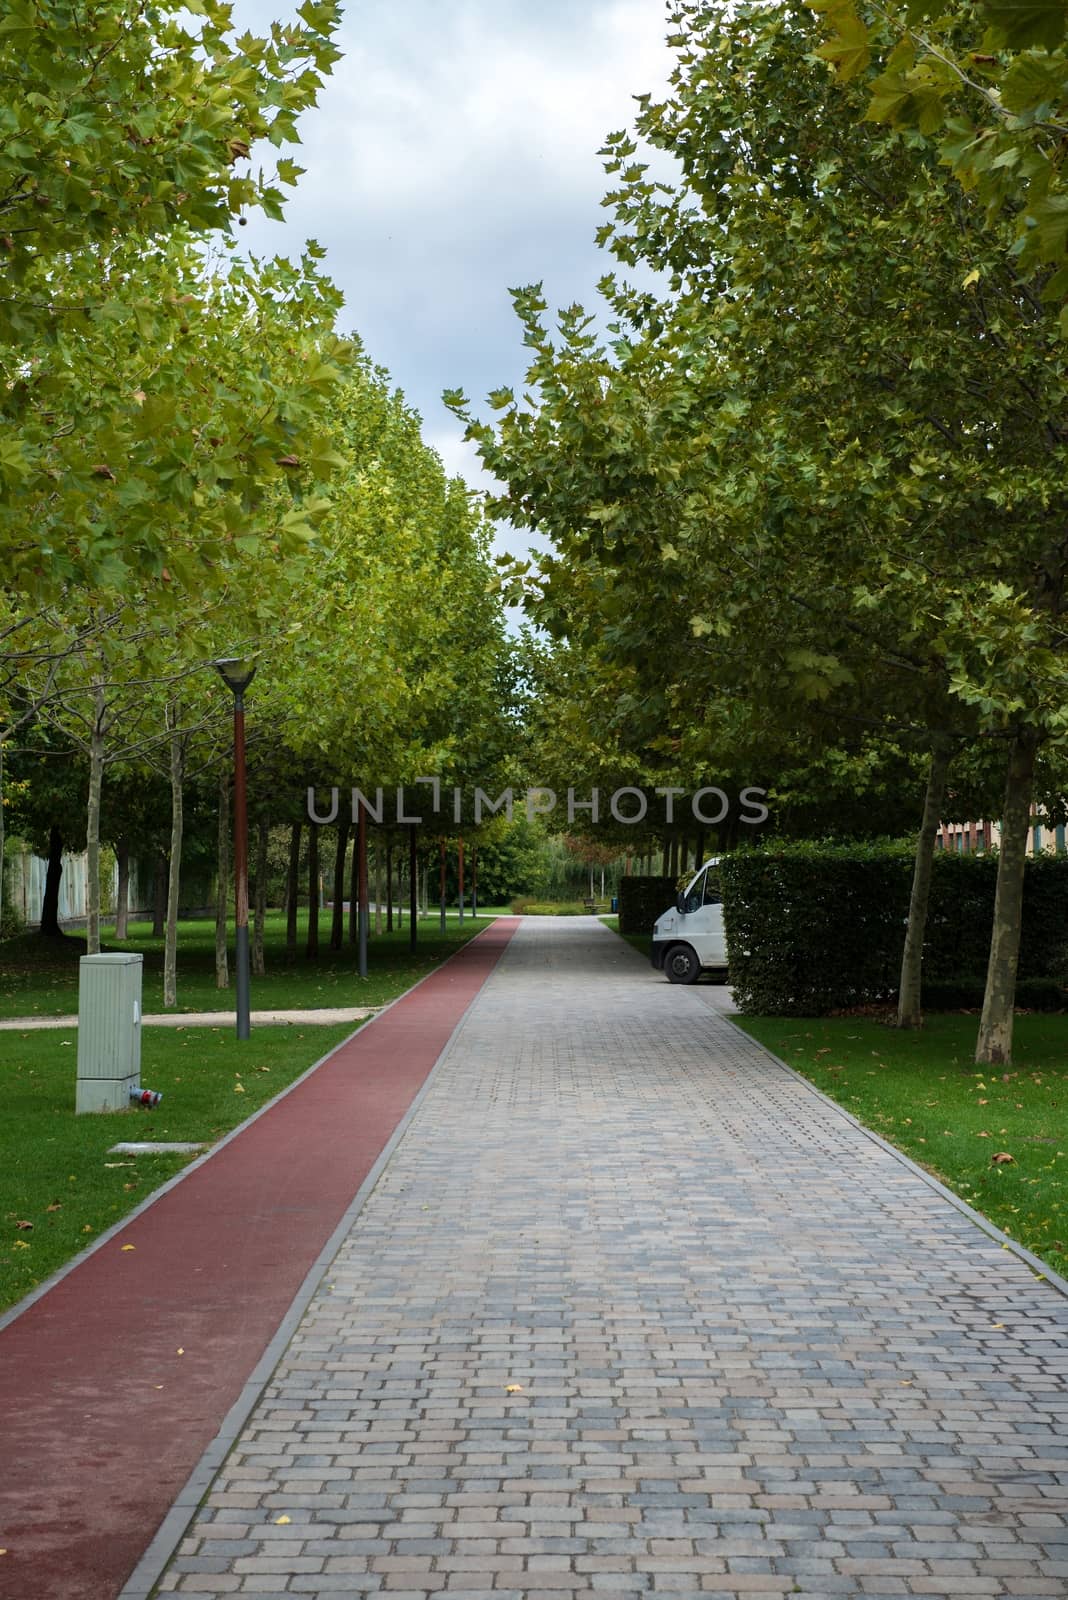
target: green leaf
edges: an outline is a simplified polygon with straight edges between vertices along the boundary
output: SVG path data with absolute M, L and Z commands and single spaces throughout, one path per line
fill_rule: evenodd
M 1043 46 L 1050 50 L 1056 49 L 1064 40 L 1066 28 L 1066 11 L 1063 0 L 981 0 L 980 9 L 1008 46 L 1015 49 L 1031 46 Z

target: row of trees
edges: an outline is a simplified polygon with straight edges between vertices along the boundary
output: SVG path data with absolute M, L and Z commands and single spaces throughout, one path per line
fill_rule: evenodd
M 163 843 L 169 864 L 166 991 L 175 1000 L 175 947 L 187 796 L 221 795 L 230 756 L 230 696 L 210 667 L 221 656 L 247 656 L 261 663 L 250 700 L 252 794 L 262 826 L 301 817 L 311 783 L 405 781 L 427 770 L 461 780 L 475 757 L 490 771 L 508 755 L 507 653 L 487 563 L 488 533 L 480 507 L 422 440 L 418 418 L 355 338 L 336 333 L 342 301 L 311 242 L 299 261 L 245 259 L 236 229 L 251 207 L 279 216 L 283 191 L 301 172 L 283 152 L 336 58 L 337 4 L 305 0 L 295 20 L 235 38 L 226 4 L 103 0 L 89 7 L 37 0 L 9 8 L 0 43 L 0 454 L 0 799 L 6 754 L 22 799 L 33 789 L 37 835 L 83 837 L 89 854 L 88 950 L 100 948 L 99 859 L 104 841 L 120 856 Z M 85 774 L 83 827 L 60 802 L 76 766 Z M 163 781 L 171 798 L 165 834 L 147 798 Z
M 798 6 L 685 1 L 671 7 L 676 66 L 666 101 L 641 100 L 636 132 L 612 135 L 604 153 L 614 182 L 600 239 L 622 269 L 641 268 L 644 287 L 607 272 L 596 316 L 575 305 L 550 329 L 538 287 L 515 291 L 515 306 L 532 356 L 523 397 L 506 389 L 489 396 L 496 420 L 477 420 L 461 394 L 448 397 L 504 489 L 493 510 L 551 537 L 552 553 L 508 572 L 511 593 L 560 644 L 546 668 L 556 713 L 591 773 L 714 775 L 726 787 L 765 782 L 781 808 L 833 820 L 841 808 L 900 820 L 903 803 L 922 815 L 900 1000 L 900 1021 L 919 1023 L 919 980 L 931 856 L 939 814 L 1001 815 L 1003 844 L 978 1060 L 1009 1059 L 1025 836 L 1036 793 L 1058 821 L 1068 710 L 1063 614 L 1068 567 L 1066 379 L 1059 325 L 1065 283 L 1049 218 L 1063 202 L 1055 160 L 1043 195 L 1034 162 L 1048 157 L 1057 107 L 1051 99 L 1007 122 L 986 94 L 997 177 L 977 171 L 986 129 L 948 166 L 961 115 L 949 91 L 974 92 L 959 63 L 985 51 L 997 82 L 1064 68 L 1055 50 L 961 38 L 970 6 L 945 7 L 929 50 L 881 7 L 826 6 L 827 21 Z M 657 183 L 640 157 L 639 139 L 674 158 L 677 180 Z M 937 117 L 915 90 L 915 74 L 937 73 Z M 886 73 L 914 75 L 891 107 L 885 102 Z

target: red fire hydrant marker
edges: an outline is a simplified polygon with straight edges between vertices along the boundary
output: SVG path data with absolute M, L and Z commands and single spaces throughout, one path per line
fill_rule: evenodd
M 0 1600 L 108 1600 L 117 1595 L 256 1365 L 310 1269 L 438 1058 L 457 1023 L 495 965 L 516 927 L 515 919 L 499 919 L 418 987 L 335 1051 L 322 1066 L 136 1218 L 0 1332 L 0 1584 Z

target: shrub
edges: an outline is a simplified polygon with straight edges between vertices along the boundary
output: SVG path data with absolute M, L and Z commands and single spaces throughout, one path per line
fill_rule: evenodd
M 619 930 L 621 934 L 651 934 L 653 922 L 674 903 L 677 893 L 676 879 L 664 876 L 624 876 L 619 883 Z
M 838 845 L 803 842 L 734 852 L 722 862 L 722 876 L 731 979 L 740 1009 L 751 1014 L 813 1015 L 896 999 L 912 872 L 913 846 L 907 842 Z M 924 957 L 925 996 L 928 1004 L 981 1004 L 983 981 L 969 976 L 986 972 L 997 868 L 997 856 L 940 854 L 935 857 Z M 1018 1001 L 1045 1010 L 1068 973 L 1063 931 L 1068 924 L 1068 857 L 1037 857 L 1026 864 Z M 1042 991 L 1044 1003 L 1024 999 L 1026 981 L 1052 980 Z M 951 1002 L 949 994 L 969 996 Z
M 924 1008 L 930 1010 L 979 1010 L 984 1002 L 985 979 L 980 974 L 952 979 L 938 978 L 922 982 L 922 1000 Z M 1015 999 L 1016 1006 L 1023 1009 L 1045 1012 L 1061 1011 L 1068 1007 L 1068 990 L 1061 981 L 1050 977 L 1021 978 L 1017 983 Z

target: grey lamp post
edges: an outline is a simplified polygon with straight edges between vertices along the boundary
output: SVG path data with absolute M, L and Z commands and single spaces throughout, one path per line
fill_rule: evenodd
M 238 1040 L 248 1039 L 250 1032 L 250 964 L 248 918 L 247 816 L 244 718 L 244 693 L 256 673 L 256 663 L 247 659 L 226 658 L 213 663 L 234 696 L 234 846 L 236 949 L 236 1026 Z

